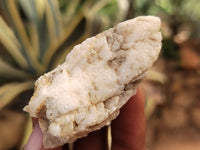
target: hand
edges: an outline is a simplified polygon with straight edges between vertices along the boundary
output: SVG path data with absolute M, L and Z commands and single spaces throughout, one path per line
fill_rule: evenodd
M 113 120 L 111 126 L 112 132 L 112 150 L 145 150 L 145 125 L 144 104 L 145 102 L 143 93 L 141 89 L 142 88 L 138 88 L 137 94 L 130 99 L 121 109 L 120 114 L 114 121 Z M 106 140 L 107 135 L 106 132 L 107 128 L 105 127 L 100 130 L 90 133 L 87 137 L 79 139 L 74 143 L 74 150 L 107 150 L 107 138 Z M 42 145 L 42 134 L 38 124 L 37 122 L 32 133 L 25 147 L 24 146 L 24 150 L 45 150 Z M 59 147 L 61 148 L 56 148 L 52 150 L 60 150 L 63 148 Z M 66 146 L 66 150 L 68 149 Z

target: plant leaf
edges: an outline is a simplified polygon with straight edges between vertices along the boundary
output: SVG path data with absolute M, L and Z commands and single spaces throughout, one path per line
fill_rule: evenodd
M 21 6 L 23 10 L 25 15 L 26 15 L 28 22 L 27 20 L 28 24 L 27 22 L 28 31 L 31 33 L 29 33 L 30 41 L 31 44 L 33 49 L 34 49 L 34 56 L 37 56 L 38 59 L 39 55 L 39 36 L 38 34 L 40 33 L 38 27 L 39 29 L 39 21 L 41 18 L 41 14 L 38 13 L 36 9 L 36 3 L 39 1 L 31 0 L 19 0 L 20 6 Z M 40 7 L 39 11 L 40 10 L 45 8 L 41 7 Z
M 36 21 L 37 20 L 37 16 L 35 12 L 36 12 L 35 0 L 27 0 L 29 1 L 25 0 L 18 0 L 18 2 L 19 2 L 21 7 L 22 7 L 24 11 L 26 16 L 33 21 Z
M 68 1 L 67 4 L 64 4 L 67 6 L 66 11 L 62 13 L 63 17 L 62 20 L 63 18 L 64 24 L 68 24 L 71 20 L 77 9 L 80 4 L 80 0 L 74 0 L 72 1 Z
M 40 63 L 44 62 L 41 60 L 46 59 L 44 53 L 49 46 L 49 44 L 53 42 L 57 42 L 57 40 L 62 30 L 61 22 L 61 16 L 57 1 L 53 0 L 45 0 L 47 1 L 41 0 L 43 1 L 35 0 L 37 1 L 33 0 L 28 1 L 24 0 L 20 0 L 20 3 L 24 11 L 24 12 L 27 16 L 28 23 L 29 21 L 28 27 L 29 35 L 32 46 L 35 50 L 36 52 L 35 56 L 36 55 Z M 39 4 L 43 4 L 41 8 Z
M 1 59 L 0 60 L 0 69 L 1 67 L 0 72 L 0 76 L 3 77 L 8 78 L 23 79 L 31 78 L 32 77 L 31 74 L 25 72 L 15 68 L 6 62 Z
M 0 87 L 0 110 L 6 106 L 8 104 L 17 96 L 21 93 L 25 91 L 33 88 L 34 86 L 34 81 L 28 81 L 24 82 L 21 82 L 23 83 L 16 82 L 4 84 L 4 85 Z
M 53 40 L 57 41 L 57 36 L 58 38 L 61 32 L 61 25 L 60 20 L 61 22 L 61 16 L 60 11 L 58 6 L 58 2 L 54 0 L 50 0 L 46 1 L 46 14 L 47 20 L 48 32 L 50 36 L 50 41 L 54 41 Z
M 28 68 L 28 64 L 25 58 L 22 54 L 20 48 L 21 50 L 21 47 L 18 41 L 12 31 L 7 25 L 4 21 L 2 17 L 0 15 L 0 40 L 2 44 L 3 44 L 6 49 L 18 64 L 21 67 L 25 69 L 26 69 Z
M 9 16 L 13 24 L 13 27 L 18 38 L 22 46 L 23 53 L 26 57 L 28 62 L 29 62 L 30 68 L 33 72 L 34 71 L 41 73 L 39 72 L 44 72 L 44 68 L 39 62 L 36 55 L 35 56 L 34 50 L 31 45 L 27 35 L 26 32 L 25 28 L 23 24 L 23 22 L 20 16 L 18 7 L 17 6 L 15 0 L 6 0 L 5 3 L 7 7 Z
M 45 4 L 46 0 L 34 0 L 36 4 L 36 10 L 39 18 L 42 19 L 44 15 L 45 11 Z M 28 0 L 23 0 L 26 1 Z
M 47 24 L 45 12 L 46 12 L 46 6 L 48 2 L 49 1 L 43 0 L 28 0 L 30 1 L 24 0 L 19 0 L 20 4 L 21 5 L 24 12 L 24 14 L 26 14 L 28 24 L 27 22 L 28 33 L 32 47 L 34 50 L 34 57 L 35 55 L 37 59 L 41 64 L 43 57 L 44 53 L 48 46 L 50 42 L 49 41 L 48 29 Z
M 68 54 L 73 48 L 75 45 L 79 44 L 87 38 L 88 38 L 88 35 L 87 34 L 83 34 L 81 37 L 68 47 L 64 50 L 56 57 L 54 62 L 53 62 L 51 70 L 52 69 L 56 67 L 56 66 L 64 62 L 65 59 Z
M 84 8 L 84 12 L 86 17 L 87 22 L 86 23 L 86 32 L 90 34 L 92 33 L 92 25 L 93 21 L 96 16 L 97 12 L 103 8 L 109 3 L 110 3 L 111 0 L 100 0 L 102 1 L 97 1 L 93 6 L 90 2 L 89 0 L 88 3 L 87 2 Z
M 56 51 L 57 51 L 59 47 L 71 34 L 80 22 L 83 19 L 84 15 L 82 11 L 79 11 L 74 17 L 74 18 L 69 24 L 63 31 L 61 35 L 58 39 L 58 41 L 54 42 L 53 40 L 52 42 L 49 46 L 49 47 L 45 53 L 44 55 L 45 57 L 44 61 L 44 65 L 47 67 L 48 66 L 51 59 L 54 55 Z
M 20 149 L 24 149 L 23 148 L 27 142 L 31 134 L 33 129 L 32 120 L 30 116 L 31 115 L 27 115 L 27 119 L 25 127 L 24 134 L 22 141 L 20 145 Z

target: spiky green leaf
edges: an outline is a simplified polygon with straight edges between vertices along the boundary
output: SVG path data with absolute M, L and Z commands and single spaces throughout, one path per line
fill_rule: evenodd
M 34 50 L 30 43 L 30 41 L 27 34 L 25 29 L 26 29 L 23 23 L 23 21 L 20 15 L 19 9 L 17 4 L 15 0 L 7 0 L 3 3 L 5 3 L 9 17 L 13 25 L 14 26 L 12 26 L 19 41 L 21 45 L 23 54 L 24 55 L 26 56 L 26 60 L 28 61 L 30 70 L 32 70 L 34 72 L 40 72 L 38 73 L 44 72 L 44 68 L 39 62 L 36 55 L 35 54 Z
M 1 16 L 0 17 L 0 41 L 2 44 L 14 59 L 18 64 L 21 67 L 25 69 L 29 68 L 28 67 L 28 64 L 24 56 L 21 51 L 21 47 L 12 30 L 10 29 Z
M 62 31 L 61 24 L 61 16 L 57 1 L 53 0 L 50 0 L 46 1 L 46 14 L 47 20 L 48 32 L 50 37 L 50 41 L 54 41 L 53 40 L 57 41 L 57 39 Z
M 65 59 L 68 54 L 73 48 L 75 45 L 79 44 L 87 38 L 88 38 L 87 34 L 83 34 L 82 36 L 78 38 L 75 42 L 68 47 L 66 48 L 61 52 L 60 53 L 55 59 L 53 63 L 52 64 L 52 68 L 51 69 L 55 68 L 56 66 L 64 62 Z
M 49 46 L 49 47 L 45 53 L 44 56 L 45 56 L 44 63 L 45 66 L 48 66 L 50 61 L 58 49 L 63 43 L 72 33 L 83 18 L 84 16 L 83 12 L 81 11 L 79 11 L 74 18 L 68 25 L 66 28 L 65 26 L 65 28 L 60 36 L 56 42 L 52 41 L 52 42 Z
M 1 78 L 5 78 L 20 79 L 24 79 L 31 78 L 32 76 L 32 75 L 28 73 L 18 69 L 14 67 L 5 61 L 1 59 L 0 60 L 0 76 Z
M 0 110 L 6 106 L 8 104 L 17 96 L 23 92 L 27 90 L 32 89 L 34 85 L 34 81 L 28 81 L 26 82 L 20 82 L 22 83 L 16 82 L 10 83 L 4 84 L 4 85 L 0 87 Z

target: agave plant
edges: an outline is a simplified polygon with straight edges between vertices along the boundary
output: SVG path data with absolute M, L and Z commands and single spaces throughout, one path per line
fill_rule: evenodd
M 119 0 L 74 0 L 72 1 L 60 0 L 61 1 L 53 0 L 2 0 L 0 2 L 0 79 L 0 110 L 4 108 L 20 95 L 24 94 L 24 91 L 33 90 L 35 80 L 44 73 L 52 69 L 63 61 L 68 53 L 74 45 L 79 43 L 91 35 L 99 32 L 99 31 L 109 27 L 115 23 L 123 20 L 127 14 L 128 10 L 128 0 L 121 1 Z M 21 99 L 23 106 L 28 100 Z
M 70 1 L 60 1 L 60 6 L 57 0 L 7 0 L 5 1 L 1 1 L 1 6 L 4 12 L 0 16 L 0 41 L 3 47 L 0 51 L 6 53 L 6 55 L 1 54 L 0 59 L 0 74 L 1 80 L 0 95 L 1 99 L 0 104 L 0 109 L 1 109 L 11 102 L 16 96 L 25 91 L 33 88 L 34 81 L 42 74 L 52 69 L 64 60 L 65 57 L 75 44 L 79 43 L 87 37 L 99 31 L 99 29 L 103 29 L 124 18 L 124 15 L 112 19 L 114 12 L 118 11 L 118 0 L 113 0 L 109 1 L 105 0 L 99 1 L 86 1 L 76 0 L 72 2 Z M 95 24 L 94 19 L 102 24 L 105 24 L 98 29 L 94 30 Z

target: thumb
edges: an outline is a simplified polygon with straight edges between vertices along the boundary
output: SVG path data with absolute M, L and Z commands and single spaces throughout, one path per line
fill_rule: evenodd
M 42 141 L 42 133 L 40 129 L 38 122 L 34 127 L 34 128 L 31 134 L 27 143 L 24 148 L 24 150 L 41 150 L 42 148 L 42 144 L 43 146 Z
M 39 126 L 39 124 L 37 121 L 36 125 L 35 125 L 33 130 L 30 136 L 28 141 L 25 146 L 23 150 L 48 150 L 44 148 L 43 147 L 43 135 Z M 54 150 L 61 150 L 61 146 L 60 148 L 51 149 Z

